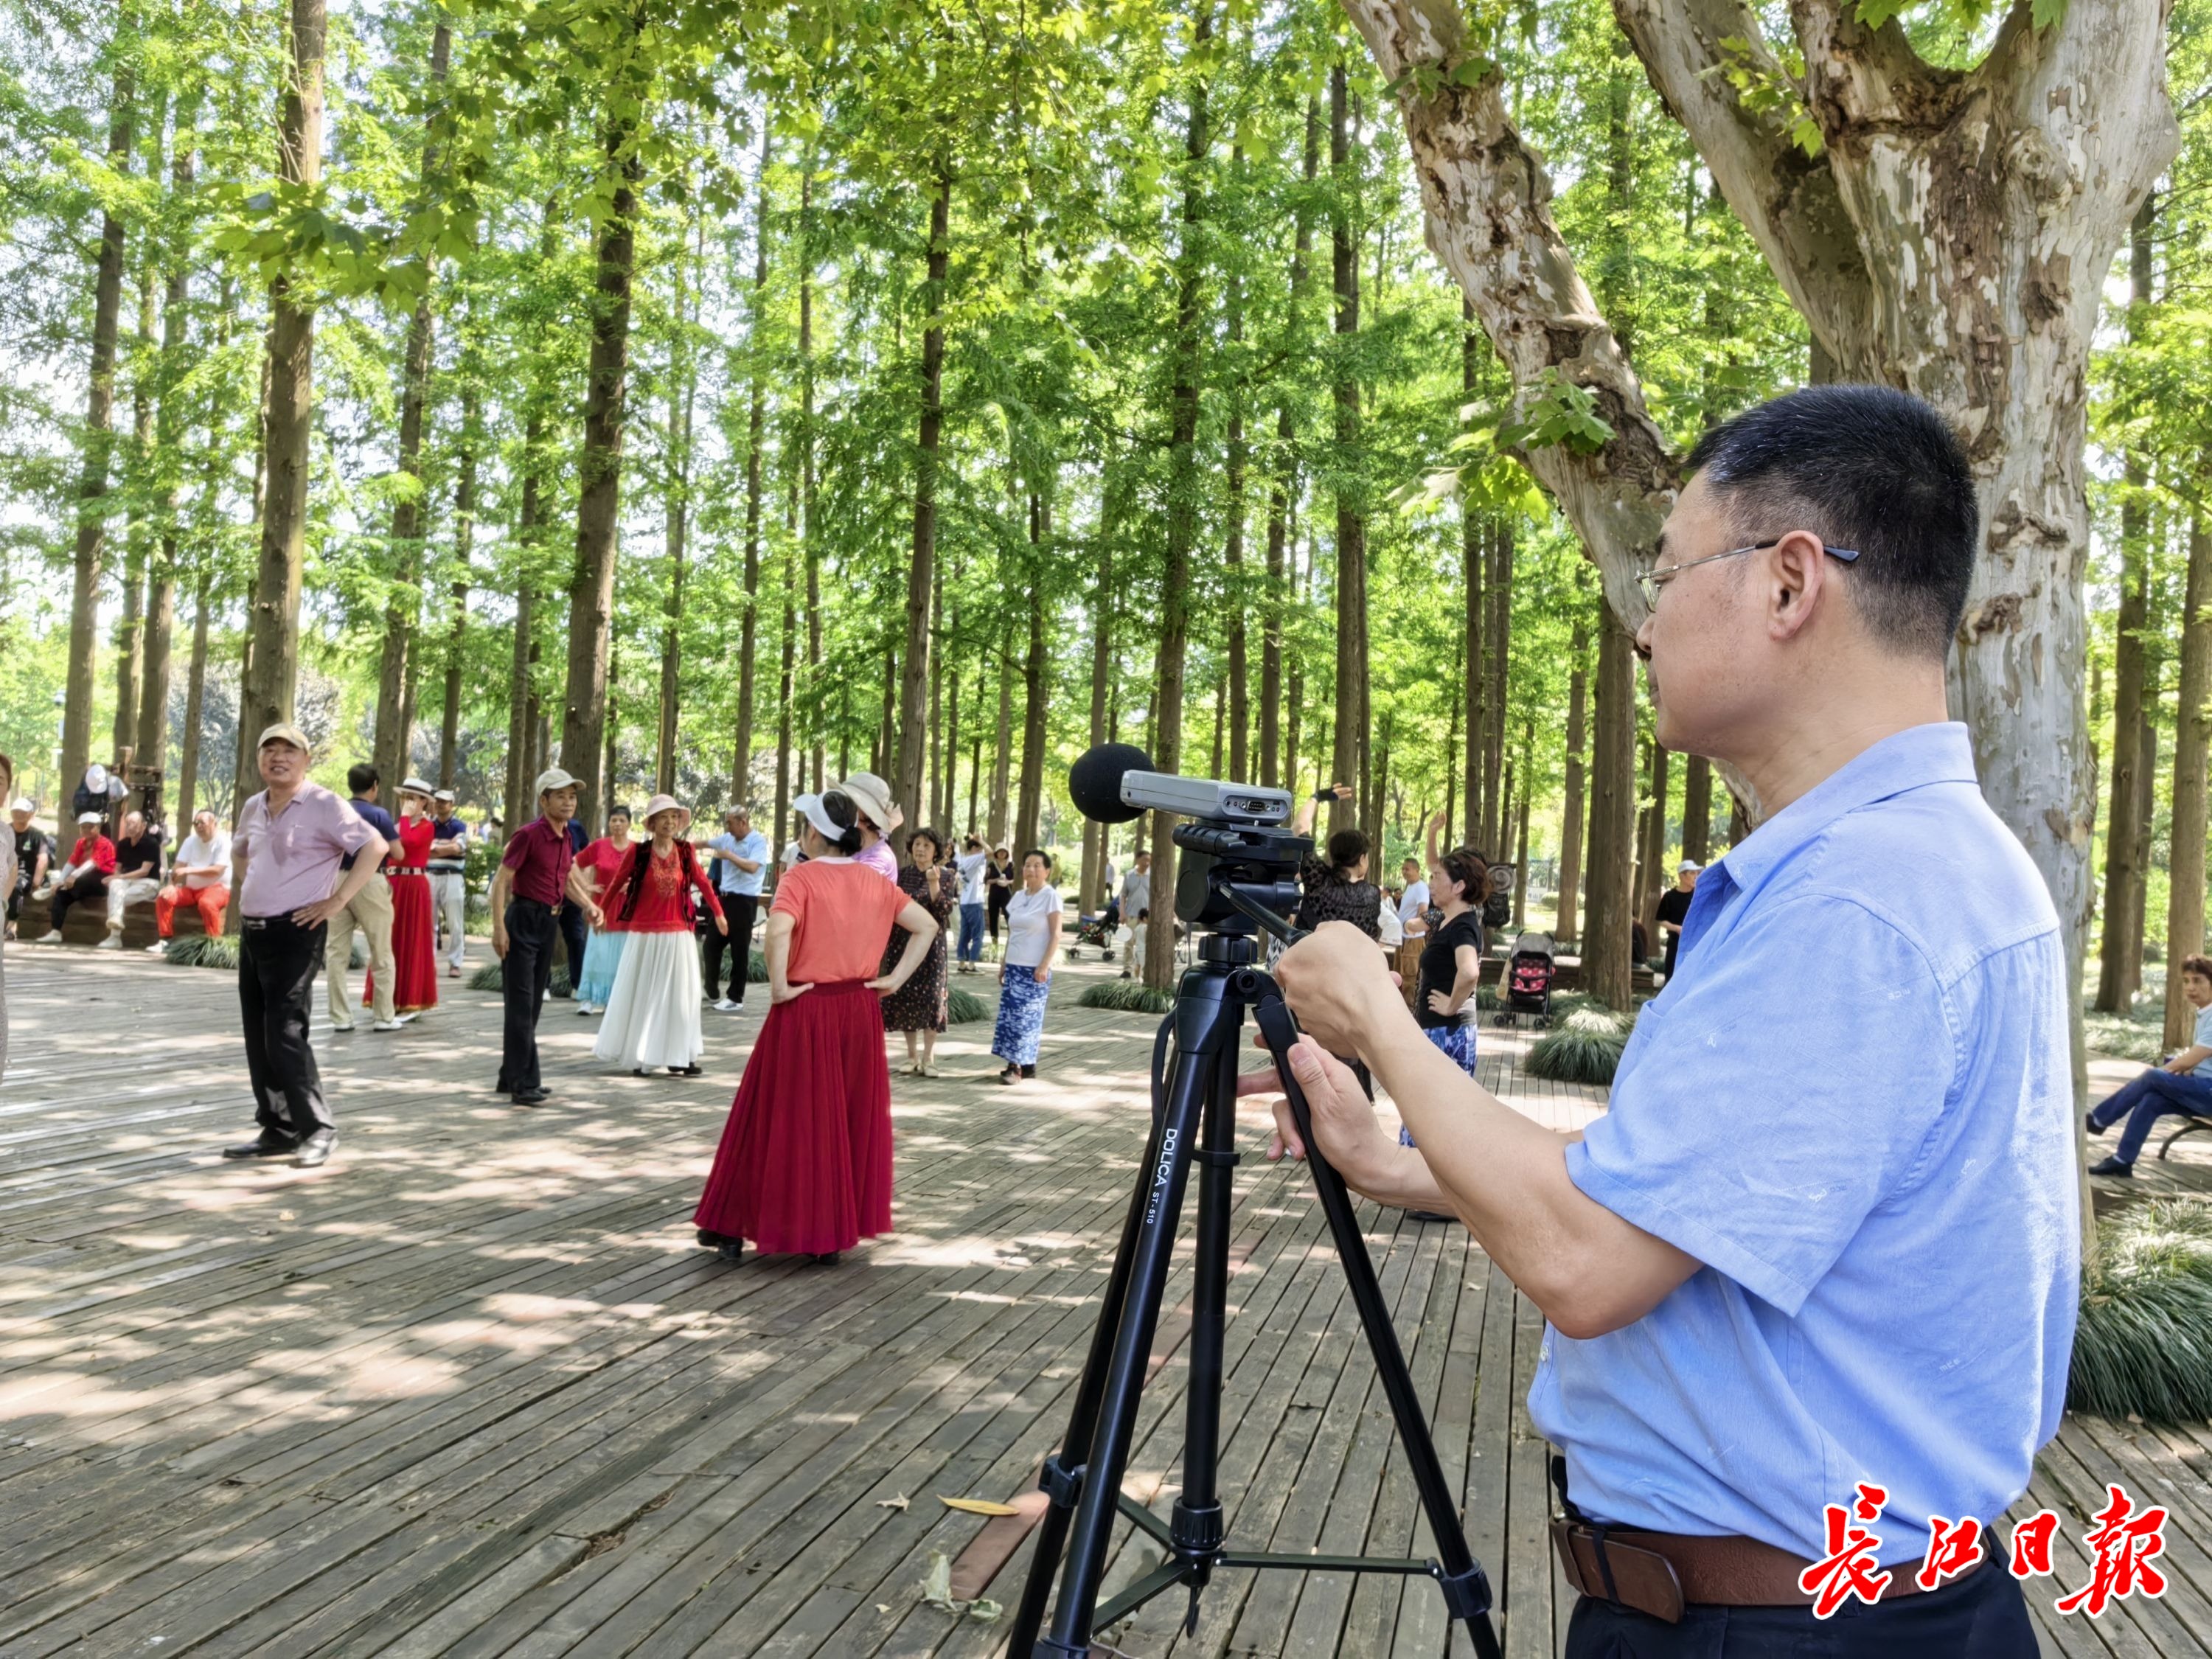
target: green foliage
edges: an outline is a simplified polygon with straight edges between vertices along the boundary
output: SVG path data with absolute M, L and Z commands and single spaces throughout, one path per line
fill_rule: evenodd
M 947 988 L 947 1020 L 950 1024 L 971 1024 L 991 1018 L 992 1009 L 982 999 L 963 987 L 954 985 Z
M 168 965 L 236 971 L 240 957 L 240 941 L 235 936 L 222 935 L 182 936 L 171 940 L 161 959 Z
M 503 990 L 503 962 L 495 958 L 476 969 L 465 982 L 471 989 L 497 994 Z M 565 999 L 570 993 L 571 988 L 565 963 L 555 965 L 551 971 L 549 988 L 550 996 Z
M 1522 1065 L 1531 1075 L 1545 1079 L 1603 1086 L 1611 1085 L 1632 1021 L 1592 1006 L 1569 1012 L 1533 1045 Z
M 1117 979 L 1097 981 L 1086 988 L 1078 999 L 1078 1006 L 1158 1015 L 1167 1012 L 1175 1002 L 1174 992 L 1148 986 L 1139 981 Z
M 2068 1408 L 2116 1419 L 2137 1417 L 2157 1423 L 2212 1419 L 2212 1206 L 2191 1198 L 2134 1204 L 2100 1228 L 2097 1255 L 2085 1273 L 2068 1388 Z

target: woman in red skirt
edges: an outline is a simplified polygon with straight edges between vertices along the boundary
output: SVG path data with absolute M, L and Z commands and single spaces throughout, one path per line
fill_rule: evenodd
M 386 866 L 392 907 L 393 1006 L 396 1015 L 404 1021 L 436 1006 L 438 998 L 433 908 L 426 867 L 429 848 L 436 835 L 429 785 L 412 777 L 401 784 L 397 836 Z M 373 969 L 363 999 L 372 1000 L 374 994 Z
M 763 1254 L 808 1254 L 817 1265 L 834 1265 L 841 1251 L 891 1229 L 892 1124 L 880 997 L 902 985 L 924 959 L 939 925 L 903 890 L 852 858 L 862 844 L 854 801 L 835 790 L 799 798 L 805 860 L 787 870 L 777 884 L 765 939 L 771 1005 L 739 1085 L 696 1218 L 698 1243 L 735 1262 L 749 1238 Z M 877 975 L 893 926 L 908 933 L 905 951 L 888 974 Z

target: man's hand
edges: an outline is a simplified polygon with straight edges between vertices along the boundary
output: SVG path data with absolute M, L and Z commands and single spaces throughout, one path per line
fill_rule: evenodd
M 509 939 L 505 927 L 495 921 L 492 931 L 492 945 L 496 957 L 503 961 L 509 951 Z
M 730 933 L 726 914 L 717 912 L 714 918 L 716 927 L 719 933 L 725 937 Z
M 1383 1132 L 1374 1109 L 1351 1069 L 1322 1048 L 1311 1036 L 1302 1034 L 1291 1053 L 1291 1071 L 1305 1097 L 1316 1143 L 1328 1160 L 1356 1187 L 1354 1174 L 1371 1165 L 1378 1149 L 1387 1156 L 1395 1145 Z M 1273 1096 L 1276 1129 L 1267 1156 L 1273 1162 L 1285 1156 L 1304 1159 L 1306 1149 L 1279 1076 L 1271 1064 L 1267 1068 L 1239 1076 L 1237 1096 Z M 1258 1038 L 1256 1045 L 1265 1050 L 1265 1038 Z
M 292 919 L 295 925 L 304 927 L 311 927 L 326 923 L 345 906 L 336 894 L 325 900 L 304 907 L 293 913 Z
M 1277 963 L 1276 976 L 1287 1004 L 1303 1029 L 1332 1054 L 1364 1054 L 1364 1040 L 1373 1033 L 1395 1006 L 1402 1014 L 1402 1005 L 1395 993 L 1394 977 L 1374 942 L 1347 921 L 1328 921 L 1289 949 Z

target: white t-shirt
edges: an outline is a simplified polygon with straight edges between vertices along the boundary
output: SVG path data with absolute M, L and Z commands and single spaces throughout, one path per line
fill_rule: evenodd
M 1397 915 L 1399 921 L 1403 924 L 1425 911 L 1430 902 L 1430 889 L 1426 880 L 1417 878 L 1407 884 L 1398 903 Z
M 228 884 L 232 858 L 231 837 L 219 830 L 211 841 L 204 841 L 196 831 L 185 836 L 177 850 L 172 867 L 213 865 L 222 866 L 223 873 L 216 877 L 190 876 L 184 878 L 184 886 L 190 891 Z
M 1397 911 L 1394 909 L 1386 894 L 1380 902 L 1378 922 L 1378 942 L 1387 948 L 1394 950 L 1402 944 L 1404 937 L 1403 923 Z
M 962 880 L 958 902 L 963 905 L 981 905 L 986 902 L 985 877 L 990 854 L 986 851 L 957 855 L 953 861 Z
M 1008 966 L 1034 968 L 1045 963 L 1050 946 L 1050 918 L 1062 915 L 1063 902 L 1055 887 L 1048 884 L 1033 894 L 1018 888 L 1012 893 L 1006 913 L 1011 930 L 1004 959 Z

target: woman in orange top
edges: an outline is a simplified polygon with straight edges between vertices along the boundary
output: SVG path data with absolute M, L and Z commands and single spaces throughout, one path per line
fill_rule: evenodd
M 809 1254 L 817 1265 L 834 1265 L 840 1251 L 891 1229 L 892 1124 L 880 997 L 902 986 L 920 965 L 939 927 L 926 908 L 854 856 L 862 843 L 851 798 L 835 790 L 799 799 L 805 860 L 786 871 L 777 886 L 765 938 L 771 1006 L 746 1066 L 696 1217 L 699 1243 L 737 1261 L 748 1238 L 764 1254 Z M 888 973 L 877 972 L 893 926 L 908 933 L 903 954 Z

